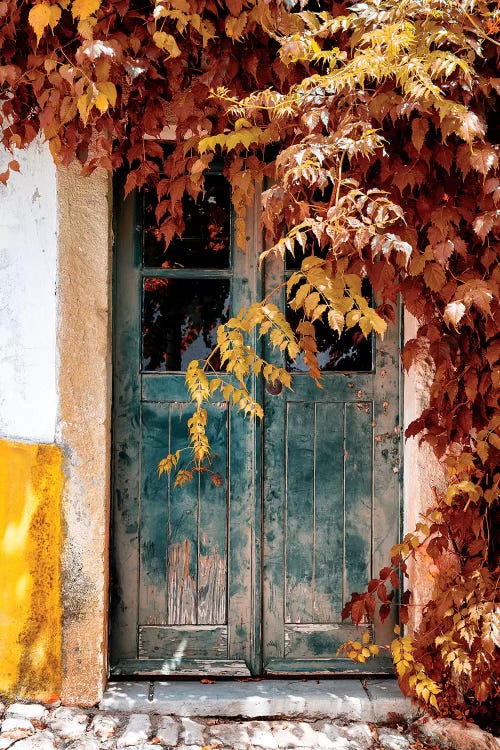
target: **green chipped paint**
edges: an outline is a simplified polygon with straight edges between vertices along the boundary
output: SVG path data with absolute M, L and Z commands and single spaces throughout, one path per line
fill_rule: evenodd
M 276 395 L 266 393 L 264 401 L 264 506 L 263 593 L 264 671 L 270 674 L 350 672 L 352 668 L 336 655 L 338 647 L 349 638 L 360 638 L 359 631 L 341 620 L 341 610 L 352 592 L 363 590 L 369 580 L 387 561 L 392 544 L 397 543 L 399 532 L 399 387 L 398 326 L 390 330 L 374 355 L 373 372 L 323 372 L 320 390 L 305 373 L 293 375 L 293 390 Z M 282 263 L 273 259 L 267 266 L 267 282 L 270 288 L 284 280 Z M 388 642 L 395 619 L 390 617 L 384 626 L 374 626 L 372 636 L 380 643 Z M 387 662 L 381 659 L 365 670 L 385 671 Z M 285 364 L 274 351 L 266 354 L 280 364 Z M 383 454 L 388 441 L 390 445 L 388 456 Z
M 260 525 L 256 488 L 260 487 L 257 427 L 228 410 L 226 402 L 209 405 L 208 435 L 214 456 L 212 468 L 220 480 L 215 485 L 207 473 L 180 487 L 174 487 L 173 478 L 157 475 L 158 462 L 167 454 L 186 447 L 187 421 L 193 412 L 182 372 L 141 371 L 141 332 L 166 312 L 148 308 L 149 318 L 142 323 L 142 290 L 163 290 L 180 278 L 189 292 L 189 283 L 208 278 L 229 284 L 232 311 L 249 304 L 257 295 L 256 251 L 246 253 L 233 247 L 231 269 L 153 269 L 142 266 L 141 202 L 133 195 L 123 204 L 117 205 L 115 291 L 113 525 L 113 563 L 111 645 L 111 666 L 113 674 L 204 674 L 212 672 L 243 675 L 260 669 L 260 651 L 257 637 L 260 627 L 258 544 Z M 189 463 L 189 452 L 182 451 L 178 469 Z M 170 346 L 168 339 L 157 345 Z
M 262 279 L 256 265 L 259 249 L 256 210 L 248 222 L 249 246 L 246 253 L 233 247 L 231 269 L 150 269 L 141 267 L 141 218 L 133 195 L 118 211 L 115 285 L 113 582 L 111 644 L 112 673 L 128 675 L 279 674 L 387 672 L 389 662 L 380 659 L 363 668 L 335 656 L 339 645 L 349 638 L 359 638 L 359 631 L 341 620 L 342 608 L 352 590 L 360 590 L 386 561 L 399 533 L 399 371 L 397 327 L 390 331 L 376 353 L 373 373 L 324 373 L 320 390 L 305 373 L 293 375 L 293 390 L 271 395 L 258 383 L 251 384 L 256 398 L 264 405 L 265 418 L 261 423 L 246 420 L 223 403 L 210 405 L 208 433 L 215 456 L 213 468 L 221 477 L 216 487 L 205 473 L 179 489 L 168 476 L 157 477 L 159 459 L 186 445 L 187 420 L 193 411 L 181 372 L 141 372 L 141 297 L 144 277 L 168 284 L 170 279 L 223 279 L 230 283 L 232 311 L 250 304 L 283 280 L 285 272 L 279 259 L 267 260 Z M 380 642 L 390 640 L 392 618 L 369 631 Z M 273 361 L 284 364 L 278 352 L 262 352 Z M 185 466 L 188 456 L 182 452 L 179 467 Z

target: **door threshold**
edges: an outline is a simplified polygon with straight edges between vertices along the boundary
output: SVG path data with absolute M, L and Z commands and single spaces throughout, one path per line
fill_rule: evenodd
M 125 676 L 134 677 L 152 677 L 156 679 L 160 677 L 179 677 L 184 678 L 220 676 L 228 678 L 241 677 L 250 677 L 251 674 L 244 660 L 200 659 L 190 658 L 174 659 L 126 659 L 120 660 L 110 670 L 111 679 Z
M 251 719 L 278 717 L 316 719 L 343 719 L 347 721 L 371 721 L 377 723 L 386 722 L 389 714 L 397 715 L 406 720 L 414 718 L 418 710 L 401 692 L 395 679 L 303 679 L 292 680 L 276 679 L 206 682 L 188 680 L 175 682 L 131 681 L 109 682 L 99 706 L 102 711 L 148 713 L 188 717 L 210 717 L 223 718 L 238 717 Z

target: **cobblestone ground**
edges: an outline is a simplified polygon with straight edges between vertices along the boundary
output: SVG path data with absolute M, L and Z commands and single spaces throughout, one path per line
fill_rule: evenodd
M 435 738 L 428 734 L 431 744 L 415 738 L 415 729 L 398 726 L 391 727 L 359 722 L 344 724 L 338 721 L 242 720 L 198 719 L 139 713 L 114 713 L 60 706 L 48 708 L 38 704 L 15 703 L 8 706 L 0 705 L 0 750 L 12 747 L 18 750 L 156 750 L 160 748 L 175 748 L 179 750 L 246 750 L 250 748 L 277 750 L 417 750 L 458 746 L 433 742 Z M 485 734 L 478 746 L 468 738 L 459 750 L 496 750 L 500 745 L 495 738 Z

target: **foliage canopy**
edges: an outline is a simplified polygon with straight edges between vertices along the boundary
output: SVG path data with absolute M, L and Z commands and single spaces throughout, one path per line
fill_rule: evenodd
M 408 621 L 409 592 L 397 601 L 400 573 L 405 574 L 410 556 L 433 563 L 433 597 L 423 605 L 421 623 L 412 637 L 396 633 L 391 649 L 402 689 L 437 711 L 489 722 L 500 697 L 499 527 L 500 387 L 499 283 L 500 195 L 499 156 L 499 10 L 496 3 L 478 0 L 364 0 L 348 8 L 336 3 L 311 2 L 295 9 L 278 0 L 117 0 L 43 0 L 39 2 L 0 1 L 0 113 L 3 145 L 15 152 L 43 133 L 57 164 L 79 161 L 85 171 L 126 169 L 126 192 L 149 183 L 158 193 L 158 233 L 167 245 L 183 228 L 181 198 L 185 191 L 195 197 L 203 188 L 204 173 L 215 154 L 224 153 L 224 172 L 231 182 L 239 243 L 244 244 L 244 215 L 257 182 L 273 179 L 263 198 L 263 220 L 270 252 L 303 251 L 302 269 L 291 277 L 287 290 L 291 304 L 303 317 L 295 334 L 270 299 L 238 314 L 218 331 L 218 346 L 238 384 L 223 394 L 249 413 L 259 413 L 244 384 L 248 372 L 289 385 L 286 373 L 257 358 L 245 338 L 256 329 L 292 356 L 302 350 L 313 377 L 319 379 L 314 322 L 323 318 L 337 332 L 354 325 L 381 335 L 392 321 L 398 294 L 418 322 L 418 334 L 404 346 L 402 356 L 405 369 L 426 361 L 434 366 L 428 406 L 406 432 L 427 442 L 445 466 L 449 482 L 445 494 L 429 493 L 429 512 L 395 550 L 390 564 L 346 606 L 345 614 L 358 623 L 366 616 L 386 617 L 391 606 L 399 606 L 401 623 Z M 191 426 L 194 470 L 208 457 L 203 405 L 223 382 L 208 383 L 202 362 L 192 364 L 187 381 L 198 408 Z M 377 650 L 375 644 L 347 643 L 345 652 L 362 662 Z M 368 276 L 379 304 L 371 310 L 361 293 L 361 281 Z M 173 136 L 176 146 L 167 154 L 157 140 Z M 161 470 L 174 470 L 178 456 L 167 457 Z M 2 182 L 18 165 L 14 155 Z

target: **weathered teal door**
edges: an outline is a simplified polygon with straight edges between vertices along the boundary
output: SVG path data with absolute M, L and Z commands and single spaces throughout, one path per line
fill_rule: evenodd
M 152 228 L 155 203 L 150 196 L 131 196 L 118 212 L 115 283 L 114 441 L 113 492 L 114 499 L 111 640 L 112 673 L 205 674 L 248 675 L 256 666 L 254 648 L 260 603 L 255 583 L 258 511 L 256 505 L 259 454 L 256 445 L 256 425 L 243 425 L 241 417 L 229 411 L 226 403 L 215 403 L 209 410 L 208 434 L 215 456 L 213 467 L 216 477 L 204 473 L 177 489 L 166 475 L 158 477 L 158 462 L 169 453 L 186 447 L 187 423 L 193 411 L 183 379 L 190 360 L 207 357 L 214 345 L 216 325 L 228 318 L 229 311 L 250 303 L 256 296 L 255 253 L 244 254 L 233 247 L 228 184 L 219 174 L 207 177 L 205 198 L 197 203 L 186 197 L 184 207 L 187 231 L 184 238 L 173 243 L 166 258 Z M 183 451 L 178 468 L 186 467 L 190 453 Z
M 215 328 L 231 314 L 258 298 L 289 271 L 275 261 L 269 263 L 263 277 L 256 267 L 259 234 L 248 221 L 249 249 L 246 253 L 233 246 L 229 189 L 220 174 L 208 176 L 204 200 L 184 199 L 186 234 L 165 253 L 152 228 L 154 205 L 151 198 L 132 196 L 118 208 L 115 281 L 111 669 L 114 674 L 244 675 L 265 673 L 322 672 L 351 669 L 352 663 L 335 657 L 338 645 L 353 634 L 353 628 L 341 624 L 340 611 L 351 590 L 360 589 L 386 561 L 391 545 L 397 541 L 399 522 L 398 486 L 399 462 L 397 330 L 375 352 L 372 342 L 330 340 L 326 332 L 322 339 L 323 389 L 318 389 L 302 371 L 301 362 L 287 364 L 294 374 L 292 393 L 255 392 L 264 401 L 264 424 L 249 422 L 220 402 L 209 409 L 209 435 L 214 453 L 213 475 L 201 474 L 180 488 L 156 471 L 161 458 L 186 445 L 187 422 L 192 412 L 183 377 L 190 359 L 206 357 L 213 348 Z M 187 464 L 190 455 L 184 450 L 179 467 Z
M 341 610 L 353 591 L 363 592 L 369 579 L 388 563 L 390 547 L 398 540 L 400 462 L 398 325 L 388 332 L 383 343 L 366 340 L 356 332 L 343 334 L 340 340 L 325 327 L 317 327 L 322 388 L 317 388 L 300 360 L 294 363 L 281 361 L 293 374 L 293 390 L 264 394 L 263 571 L 263 662 L 266 673 L 324 673 L 354 670 L 352 661 L 335 656 L 340 645 L 350 638 L 360 640 L 360 630 L 342 621 Z M 297 263 L 290 257 L 286 268 L 277 259 L 268 261 L 266 272 L 266 291 L 288 278 Z M 360 625 L 381 644 L 389 641 L 395 617 L 390 617 L 383 626 Z M 378 659 L 359 667 L 366 672 L 390 668 L 386 660 Z M 294 313 L 288 309 L 288 319 L 294 324 Z

